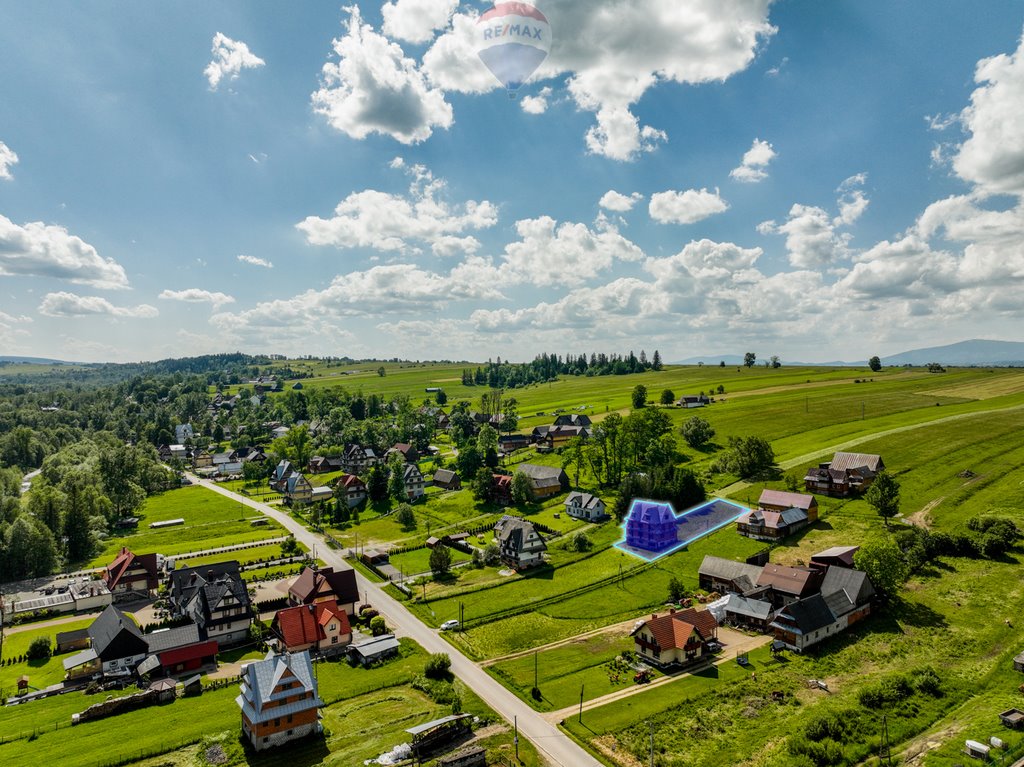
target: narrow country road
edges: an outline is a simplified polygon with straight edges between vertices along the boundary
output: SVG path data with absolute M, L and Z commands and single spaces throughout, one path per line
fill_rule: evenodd
M 509 722 L 516 720 L 520 734 L 529 739 L 549 762 L 557 767 L 602 767 L 601 763 L 579 746 L 555 726 L 506 689 L 479 666 L 441 638 L 435 630 L 426 626 L 399 602 L 384 592 L 379 585 L 368 580 L 356 571 L 357 583 L 362 593 L 368 595 L 369 601 L 387 617 L 388 623 L 398 634 L 411 638 L 431 653 L 446 652 L 452 660 L 451 671 L 486 703 Z M 349 569 L 340 552 L 328 547 L 323 538 L 294 520 L 286 513 L 221 487 L 212 482 L 190 475 L 192 481 L 264 514 L 280 524 L 311 550 L 316 547 L 317 554 L 327 565 L 342 569 Z
M 23 494 L 27 492 L 31 487 L 32 482 L 34 478 L 40 475 L 42 469 L 37 469 L 23 476 L 20 488 L 20 493 Z

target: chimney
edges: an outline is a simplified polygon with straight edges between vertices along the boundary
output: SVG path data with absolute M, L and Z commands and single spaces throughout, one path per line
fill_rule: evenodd
M 676 609 L 671 607 L 669 611 L 670 615 L 674 615 L 676 611 Z
M 197 578 L 197 573 L 193 570 L 190 575 L 189 583 L 194 584 Z
M 208 569 L 207 574 L 207 579 L 208 581 L 212 581 L 214 577 L 214 573 L 213 569 Z
M 658 617 L 656 613 L 651 615 L 651 619 L 654 620 Z

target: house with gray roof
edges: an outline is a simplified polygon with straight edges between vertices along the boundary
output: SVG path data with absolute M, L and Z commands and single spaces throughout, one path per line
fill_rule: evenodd
M 249 741 L 255 750 L 259 751 L 322 731 L 319 708 L 326 705 L 319 695 L 317 682 L 308 651 L 293 654 L 268 654 L 264 660 L 250 663 L 243 669 L 240 693 L 235 700 L 241 711 L 243 737 Z
M 542 564 L 547 546 L 543 538 L 530 522 L 521 518 L 505 514 L 495 526 L 495 536 L 497 540 L 502 561 L 516 569 L 522 569 Z
M 571 492 L 564 503 L 568 516 L 592 522 L 600 521 L 608 517 L 605 504 L 600 498 L 591 494 L 582 492 Z
M 531 491 L 535 500 L 551 497 L 569 489 L 569 482 L 567 474 L 561 467 L 524 463 L 516 466 L 516 471 L 526 474 L 531 483 Z
M 221 646 L 239 643 L 248 639 L 253 613 L 247 588 L 239 573 L 238 561 L 227 562 L 175 570 L 171 574 L 168 594 L 172 612 L 177 617 L 189 617 L 199 627 L 202 637 L 215 641 Z
M 761 575 L 763 568 L 758 566 L 726 559 L 706 554 L 698 570 L 699 582 L 699 588 L 711 592 L 743 594 L 753 589 Z

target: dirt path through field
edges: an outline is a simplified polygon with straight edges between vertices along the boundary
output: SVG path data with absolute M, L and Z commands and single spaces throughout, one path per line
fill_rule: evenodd
M 564 646 L 600 635 L 631 630 L 639 618 L 633 618 L 628 620 L 593 630 L 545 645 L 514 653 L 482 661 L 478 664 L 485 667 L 502 662 L 532 655 L 536 652 L 542 652 Z
M 1024 410 L 1024 405 L 1014 405 L 1008 407 L 962 413 L 918 423 L 883 430 L 864 435 L 780 462 L 778 465 L 780 469 L 785 470 L 814 462 L 820 458 L 839 451 L 844 451 L 876 439 L 941 424 L 988 415 Z M 751 487 L 754 483 L 740 481 L 714 492 L 717 497 L 724 497 Z
M 927 529 L 931 526 L 929 516 L 930 512 L 945 500 L 945 495 L 927 503 L 922 509 L 906 518 L 906 522 Z
M 738 654 L 747 653 L 770 642 L 773 637 L 764 635 L 750 636 L 725 628 L 719 628 L 719 637 L 726 649 L 722 657 L 715 661 L 713 665 L 718 666 L 730 662 L 734 662 Z M 663 686 L 692 675 L 688 672 L 658 678 L 647 684 L 631 686 L 585 702 L 582 708 L 584 712 L 604 705 L 608 703 L 624 699 L 653 688 Z M 541 714 L 549 721 L 555 724 L 579 712 L 579 705 Z

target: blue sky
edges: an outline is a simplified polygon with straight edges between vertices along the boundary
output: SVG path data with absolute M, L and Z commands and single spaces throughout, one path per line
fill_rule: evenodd
M 0 2 L 0 352 L 81 360 L 136 360 L 228 350 L 411 358 L 528 359 L 536 353 L 659 349 L 665 359 L 748 351 L 800 360 L 856 359 L 975 337 L 1021 340 L 1024 269 L 1024 15 L 1018 2 L 717 0 L 537 0 L 550 23 L 550 56 L 513 100 L 477 58 L 478 17 L 490 4 L 452 0 L 394 0 L 355 5 L 246 3 Z

